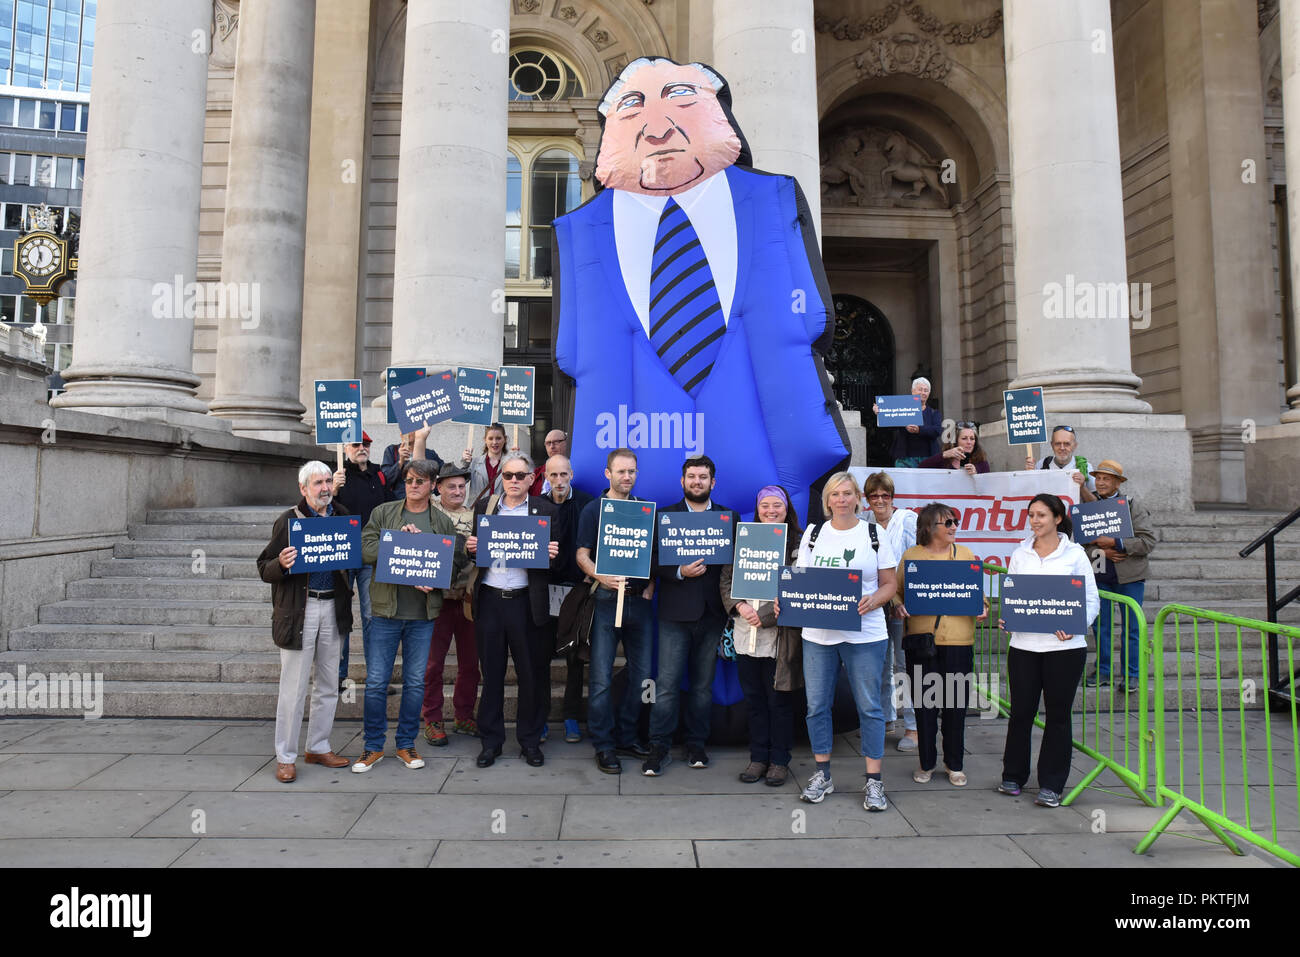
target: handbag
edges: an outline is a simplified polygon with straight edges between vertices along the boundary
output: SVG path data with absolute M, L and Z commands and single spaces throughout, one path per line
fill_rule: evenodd
M 600 584 L 593 580 L 589 588 L 573 587 L 562 601 L 557 618 L 554 652 L 556 656 L 576 651 L 578 659 L 585 662 L 590 660 L 590 636 L 595 608 L 595 593 Z
M 736 661 L 736 654 L 734 644 L 734 634 L 735 618 L 728 617 L 720 638 L 717 650 L 717 657 L 723 660 Z

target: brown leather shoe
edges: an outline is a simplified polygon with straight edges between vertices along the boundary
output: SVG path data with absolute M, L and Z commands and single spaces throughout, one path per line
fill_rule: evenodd
M 306 752 L 304 756 L 306 764 L 319 764 L 331 768 L 340 768 L 352 763 L 347 759 L 331 751 L 324 753 L 318 753 Z
M 293 783 L 296 779 L 296 767 L 294 763 L 289 763 L 277 762 L 276 779 L 282 783 Z

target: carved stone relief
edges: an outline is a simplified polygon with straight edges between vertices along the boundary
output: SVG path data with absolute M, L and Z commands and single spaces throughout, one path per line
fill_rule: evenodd
M 237 31 L 239 19 L 238 0 L 215 0 L 213 7 L 213 27 L 211 41 L 210 61 L 213 65 L 226 68 L 233 68 L 236 60 L 237 40 Z
M 916 143 L 899 131 L 878 126 L 862 126 L 838 132 L 824 140 L 821 153 L 821 193 L 823 206 L 948 208 L 950 199 L 942 174 L 942 164 Z
M 900 73 L 943 82 L 952 68 L 952 63 L 935 41 L 912 34 L 900 33 L 868 40 L 864 50 L 854 57 L 854 63 L 861 77 L 866 78 L 880 77 Z
M 917 0 L 890 0 L 882 9 L 873 14 L 853 20 L 848 17 L 833 18 L 822 15 L 816 16 L 814 22 L 816 31 L 830 34 L 837 40 L 858 41 L 865 37 L 881 34 L 896 22 L 904 11 L 917 29 L 928 35 L 938 37 L 948 44 L 968 44 L 991 37 L 1000 30 L 1002 23 L 1001 6 L 981 20 L 947 23 L 926 11 Z

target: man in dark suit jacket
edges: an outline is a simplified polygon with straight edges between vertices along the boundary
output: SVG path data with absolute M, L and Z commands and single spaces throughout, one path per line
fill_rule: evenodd
M 710 730 L 712 691 L 717 649 L 725 620 L 719 585 L 722 565 L 706 565 L 702 559 L 687 565 L 659 566 L 656 547 L 655 574 L 659 583 L 659 659 L 650 723 L 651 753 L 641 768 L 646 776 L 659 776 L 670 762 L 670 745 L 678 720 L 678 701 L 683 672 L 689 672 L 690 684 L 685 707 L 687 764 L 694 769 L 709 766 L 705 746 Z M 685 498 L 660 510 L 660 513 L 712 511 L 721 513 L 719 521 L 735 526 L 735 512 L 710 501 L 715 484 L 716 465 L 709 457 L 701 455 L 687 459 L 682 466 L 681 484 Z
M 548 547 L 550 567 L 542 569 L 482 568 L 472 590 L 472 608 L 482 675 L 478 723 L 483 746 L 476 765 L 491 767 L 505 742 L 504 689 L 507 650 L 515 665 L 518 687 L 516 733 L 524 759 L 533 767 L 545 763 L 540 746 L 541 732 L 549 706 L 549 679 L 545 684 L 547 702 L 539 703 L 543 688 L 539 679 L 542 667 L 549 669 L 551 650 L 546 625 L 549 619 L 549 581 L 560 550 L 553 533 L 556 508 L 549 500 L 527 494 L 532 480 L 531 463 L 523 454 L 507 454 L 500 463 L 504 494 L 483 499 L 475 508 L 475 529 L 484 514 L 534 516 L 548 524 L 552 533 Z M 466 549 L 476 555 L 478 535 L 467 538 Z

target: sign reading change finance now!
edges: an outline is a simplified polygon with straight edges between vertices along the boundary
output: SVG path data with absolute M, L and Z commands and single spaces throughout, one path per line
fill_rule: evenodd
M 320 445 L 346 444 L 360 442 L 362 438 L 362 393 L 359 379 L 342 380 L 314 380 L 316 441 Z
M 457 370 L 456 381 L 463 412 L 453 420 L 458 423 L 475 426 L 487 426 L 492 424 L 497 374 L 497 370 L 462 367 Z
M 776 599 L 778 592 L 778 574 L 781 566 L 785 564 L 787 526 L 783 523 L 738 523 L 735 542 L 731 596 L 733 600 L 756 601 L 771 601 Z
M 597 574 L 630 578 L 649 578 L 654 539 L 655 503 L 636 500 L 618 500 L 601 498 L 599 502 L 599 520 L 594 564 Z

